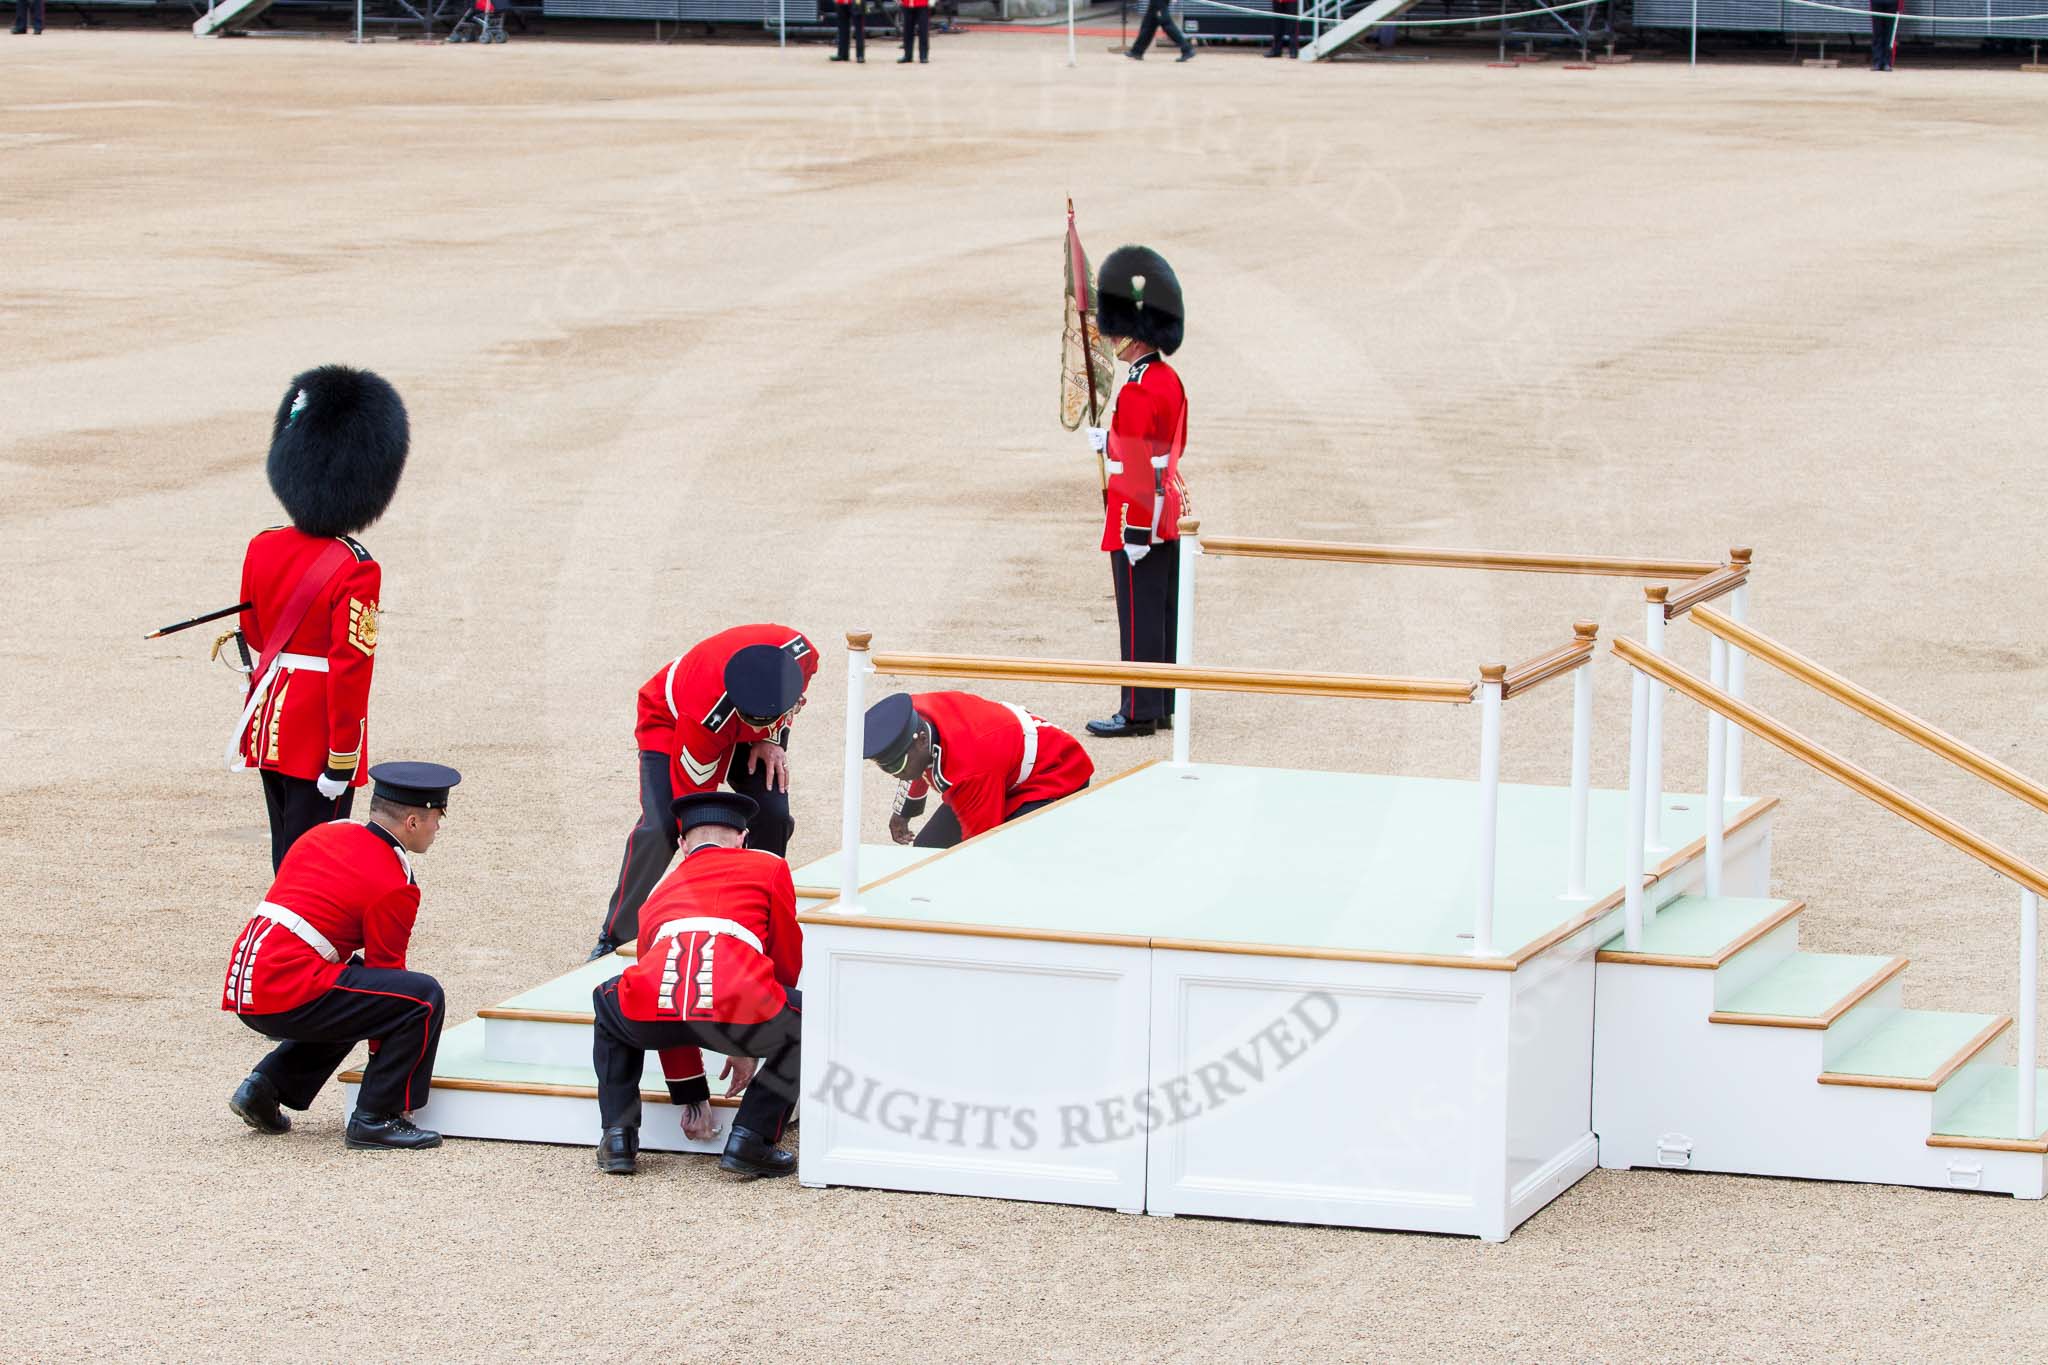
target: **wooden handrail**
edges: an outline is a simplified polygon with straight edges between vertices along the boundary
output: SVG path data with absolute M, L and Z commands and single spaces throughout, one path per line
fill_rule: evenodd
M 1668 596 L 1664 604 L 1665 620 L 1673 620 L 1744 585 L 1748 571 L 1748 564 L 1742 563 L 1729 565 L 1694 580 L 1676 593 Z
M 1762 712 L 1626 638 L 1616 638 L 1611 649 L 1624 662 L 1735 723 L 1833 779 L 2037 894 L 2048 895 L 2048 874 L 1833 753 Z
M 2005 764 L 1881 698 L 1766 635 L 1713 610 L 1702 608 L 1694 614 L 1695 622 L 1710 633 L 1921 746 L 1958 767 L 2041 810 L 2048 811 L 2048 789 Z
M 1147 663 L 1053 660 L 876 652 L 870 660 L 875 672 L 893 675 L 1128 686 L 1269 694 L 1464 704 L 1472 702 L 1476 685 L 1459 679 L 1268 671 Z
M 1531 690 L 1552 679 L 1569 673 L 1587 663 L 1593 655 L 1597 632 L 1597 624 L 1588 620 L 1574 623 L 1574 637 L 1572 641 L 1518 663 L 1507 670 L 1503 682 L 1502 697 L 1504 701 Z
M 1344 563 L 1643 578 L 1692 579 L 1720 571 L 1724 565 L 1707 561 L 1356 544 L 1247 537 L 1204 536 L 1200 545 L 1204 555 L 1313 560 Z

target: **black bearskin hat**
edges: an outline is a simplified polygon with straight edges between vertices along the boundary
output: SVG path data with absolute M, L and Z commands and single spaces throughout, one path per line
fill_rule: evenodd
M 392 385 L 372 372 L 331 364 L 295 376 L 276 412 L 267 464 L 268 481 L 296 527 L 308 535 L 323 537 L 356 533 L 375 522 L 389 506 L 402 475 L 409 447 L 409 425 L 404 405 Z
M 1142 246 L 1126 245 L 1112 252 L 1099 267 L 1097 289 L 1097 327 L 1106 336 L 1133 338 L 1170 356 L 1180 347 L 1184 334 L 1184 304 L 1178 280 L 1168 263 L 1157 252 Z

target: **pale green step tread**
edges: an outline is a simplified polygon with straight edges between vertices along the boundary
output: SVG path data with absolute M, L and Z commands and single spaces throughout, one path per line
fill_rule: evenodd
M 596 1075 L 591 1065 L 567 1067 L 498 1061 L 485 1056 L 485 1020 L 471 1020 L 444 1031 L 437 1054 L 434 1075 L 436 1080 L 458 1079 L 532 1085 L 596 1087 Z M 642 1092 L 666 1094 L 658 1056 L 647 1055 L 642 1077 Z M 724 1089 L 717 1078 L 725 1060 L 713 1053 L 705 1052 L 706 1072 L 716 1096 Z M 355 1076 L 353 1068 L 346 1076 Z
M 1936 1130 L 1937 1135 L 1985 1139 L 2014 1138 L 2019 1073 L 2016 1067 L 2003 1065 L 1995 1068 L 1983 1086 Z M 2032 1138 L 2038 1139 L 2048 1131 L 2048 1068 L 2036 1071 L 2036 1116 Z
M 1797 952 L 1718 1009 L 1716 1013 L 1812 1018 L 1821 1016 L 1893 960 L 1887 956 Z
M 1711 957 L 1761 923 L 1777 915 L 1794 902 L 1771 898 L 1687 896 L 1675 898 L 1644 923 L 1639 953 L 1681 957 Z M 1609 951 L 1626 951 L 1625 935 L 1617 935 L 1602 946 Z
M 631 961 L 616 955 L 608 955 L 602 959 L 584 964 L 558 977 L 527 990 L 503 1002 L 500 1007 L 539 1010 L 590 1012 L 592 991 L 598 984 L 619 974 Z
M 1999 1019 L 1999 1015 L 1910 1009 L 1902 1011 L 1826 1069 L 1832 1074 L 1927 1080 L 1951 1060 L 1959 1051 Z

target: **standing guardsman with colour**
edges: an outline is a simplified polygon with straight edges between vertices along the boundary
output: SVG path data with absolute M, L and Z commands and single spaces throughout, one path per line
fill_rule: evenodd
M 355 790 L 366 781 L 367 710 L 377 644 L 381 593 L 381 567 L 353 536 L 379 519 L 394 495 L 407 458 L 409 431 L 405 407 L 391 384 L 374 374 L 342 366 L 324 366 L 295 377 L 277 410 L 267 464 L 269 484 L 291 518 L 291 525 L 266 529 L 251 540 L 244 558 L 239 628 L 252 668 L 246 702 L 226 756 L 230 768 L 260 771 L 269 820 L 274 871 L 301 834 L 319 824 L 349 816 Z
M 1101 548 L 1109 554 L 1118 613 L 1120 652 L 1126 662 L 1171 662 L 1175 661 L 1179 573 L 1179 519 L 1189 510 L 1179 463 L 1186 444 L 1188 407 L 1180 377 L 1164 359 L 1179 349 L 1184 333 L 1184 306 L 1179 282 L 1167 262 L 1149 247 L 1124 246 L 1111 253 L 1098 272 L 1096 324 L 1128 369 L 1107 428 L 1088 428 L 1091 445 L 1105 458 L 1107 515 Z M 1088 732 L 1099 737 L 1143 736 L 1172 725 L 1173 692 L 1168 689 L 1124 688 L 1115 715 L 1086 723 Z

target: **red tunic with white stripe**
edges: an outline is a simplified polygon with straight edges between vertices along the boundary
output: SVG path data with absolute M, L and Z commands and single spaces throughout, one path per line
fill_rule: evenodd
M 338 542 L 350 552 L 333 576 L 324 583 L 289 638 L 262 697 L 236 740 L 241 764 L 312 781 L 327 770 L 353 773 L 351 785 L 362 786 L 367 779 L 366 726 L 380 611 L 381 568 L 352 537 L 313 537 L 287 525 L 263 531 L 252 539 L 244 557 L 241 600 L 252 603 L 237 622 L 254 659 L 272 642 L 269 634 L 319 554 Z M 324 669 L 303 660 L 324 662 Z M 265 681 L 252 677 L 252 688 Z
M 790 868 L 784 859 L 762 851 L 707 844 L 692 850 L 655 890 L 641 909 L 637 957 L 618 982 L 618 1004 L 625 1017 L 640 1021 L 710 1022 L 740 1025 L 764 1022 L 781 1012 L 802 971 L 802 941 Z M 661 1051 L 664 1076 L 673 1085 L 704 1076 L 700 1050 L 687 1047 Z
M 405 851 L 383 830 L 363 823 L 337 821 L 319 825 L 302 836 L 288 852 L 264 901 L 296 918 L 324 940 L 331 958 L 287 924 L 259 914 L 249 920 L 235 940 L 220 1007 L 225 1011 L 247 1014 L 275 1014 L 307 1004 L 330 989 L 352 955 L 360 950 L 366 967 L 405 970 L 407 948 L 421 900 Z
M 1186 495 L 1179 462 L 1186 443 L 1188 407 L 1184 389 L 1176 372 L 1155 352 L 1133 361 L 1115 400 L 1105 455 L 1109 476 L 1102 550 L 1113 551 L 1127 544 L 1126 530 L 1146 532 L 1135 543 L 1152 543 L 1156 494 L 1163 491 L 1163 501 L 1158 508 L 1156 542 L 1178 539 L 1178 523 L 1185 509 Z M 1155 472 L 1154 459 L 1165 462 Z
M 727 664 L 740 649 L 764 644 L 788 651 L 801 668 L 806 689 L 819 667 L 815 649 L 804 634 L 786 626 L 762 624 L 731 628 L 706 639 L 658 671 L 639 691 L 636 741 L 640 750 L 668 754 L 673 796 L 716 790 L 723 779 L 727 762 L 737 745 L 766 739 L 785 744 L 793 712 L 765 728 L 752 727 L 741 718 L 726 696 L 724 677 Z
M 936 790 L 958 818 L 964 836 L 972 837 L 996 827 L 1027 803 L 1063 797 L 1083 789 L 1093 777 L 1093 764 L 1074 737 L 1027 712 L 968 693 L 952 691 L 912 694 L 913 709 L 933 726 L 933 754 L 930 767 L 909 789 L 910 800 L 921 800 L 928 790 Z

